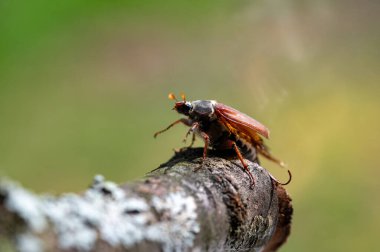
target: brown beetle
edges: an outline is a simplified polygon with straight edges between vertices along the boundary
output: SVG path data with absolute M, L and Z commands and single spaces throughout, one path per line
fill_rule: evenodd
M 205 142 L 203 154 L 203 161 L 206 157 L 208 148 L 211 147 L 216 150 L 220 150 L 233 149 L 236 153 L 244 168 L 250 177 L 252 186 L 254 184 L 254 180 L 253 176 L 249 170 L 244 158 L 258 163 L 257 153 L 278 164 L 283 167 L 286 165 L 283 162 L 271 155 L 268 148 L 264 143 L 262 137 L 269 138 L 269 131 L 264 125 L 245 114 L 233 108 L 213 100 L 206 100 L 186 101 L 185 95 L 181 95 L 183 101 L 178 101 L 174 94 L 170 93 L 168 98 L 176 101 L 174 108 L 177 112 L 188 117 L 182 118 L 174 122 L 164 129 L 154 134 L 154 137 L 166 131 L 178 123 L 182 123 L 190 127 L 186 135 L 185 141 L 189 134 L 194 133 L 190 147 L 193 145 L 196 135 L 202 138 Z M 288 169 L 289 179 L 286 183 L 279 183 L 285 185 L 290 183 L 292 176 Z

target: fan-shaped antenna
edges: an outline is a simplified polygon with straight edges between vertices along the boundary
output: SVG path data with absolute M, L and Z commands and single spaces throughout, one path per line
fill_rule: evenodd
M 186 97 L 184 93 L 181 93 L 181 97 L 184 102 L 186 102 Z
M 173 93 L 169 93 L 168 96 L 169 99 L 172 100 L 178 101 L 176 97 Z

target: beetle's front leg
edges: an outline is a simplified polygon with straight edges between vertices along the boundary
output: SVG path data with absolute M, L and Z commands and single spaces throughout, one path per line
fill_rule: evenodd
M 192 137 L 190 145 L 185 147 L 181 148 L 181 150 L 184 149 L 182 150 L 189 148 L 191 148 L 193 145 L 195 141 L 195 137 L 196 137 L 194 132 L 192 132 L 191 128 L 187 131 L 187 132 L 183 140 L 184 143 L 186 143 L 188 136 L 192 133 Z
M 208 146 L 209 148 L 210 142 L 210 138 L 205 132 L 201 131 L 199 131 L 200 136 L 202 137 L 205 143 L 203 151 L 202 161 L 201 165 L 197 168 L 194 170 L 196 171 L 203 167 L 203 165 L 207 156 Z M 197 130 L 199 126 L 199 124 L 198 124 L 194 127 L 193 125 L 194 130 Z
M 188 137 L 192 132 L 192 135 L 193 133 L 191 142 L 189 146 L 182 147 L 179 151 L 180 152 L 181 152 L 187 149 L 192 147 L 195 141 L 195 132 L 194 132 L 199 126 L 200 125 L 197 122 L 193 123 L 187 132 L 183 140 L 183 141 L 185 144 Z
M 191 142 L 189 146 L 189 148 L 193 146 L 194 143 L 196 138 L 195 133 L 193 133 Z
M 193 134 L 193 138 L 194 136 L 193 127 L 189 128 L 189 129 L 186 134 L 183 140 L 184 143 L 186 143 L 188 137 L 192 132 Z
M 187 126 L 189 126 L 189 127 L 193 125 L 193 121 L 191 119 L 187 118 L 182 118 L 178 120 L 169 125 L 168 127 L 162 130 L 157 132 L 154 134 L 154 138 L 155 138 L 160 134 L 168 130 L 172 127 L 178 124 L 178 123 L 182 123 Z

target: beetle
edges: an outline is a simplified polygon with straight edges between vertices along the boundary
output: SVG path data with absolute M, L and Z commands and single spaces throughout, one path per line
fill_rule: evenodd
M 164 129 L 155 133 L 154 136 L 156 138 L 160 134 L 168 130 L 172 127 L 181 123 L 190 127 L 185 137 L 184 142 L 190 134 L 193 133 L 192 141 L 189 147 L 193 145 L 196 135 L 204 140 L 204 144 L 202 164 L 206 158 L 209 146 L 216 150 L 225 150 L 232 149 L 236 152 L 237 156 L 251 180 L 251 186 L 254 186 L 254 178 L 250 171 L 244 158 L 258 163 L 257 153 L 278 164 L 282 167 L 286 167 L 283 162 L 271 155 L 267 146 L 265 145 L 262 137 L 269 138 L 269 129 L 256 120 L 241 112 L 231 107 L 213 100 L 203 100 L 187 101 L 185 95 L 181 95 L 182 101 L 177 100 L 173 93 L 169 93 L 168 98 L 176 101 L 173 110 L 188 117 L 177 120 Z M 290 183 L 292 176 L 288 169 L 289 180 L 284 183 L 280 183 L 271 176 L 279 184 L 285 185 Z

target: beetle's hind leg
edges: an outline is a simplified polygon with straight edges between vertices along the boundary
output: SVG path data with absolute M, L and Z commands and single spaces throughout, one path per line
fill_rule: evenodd
M 251 182 L 250 188 L 251 187 L 252 189 L 255 183 L 254 177 L 253 176 L 248 167 L 248 166 L 244 160 L 244 159 L 240 151 L 235 142 L 233 142 L 233 147 L 236 153 L 244 168 L 248 174 L 250 178 Z

